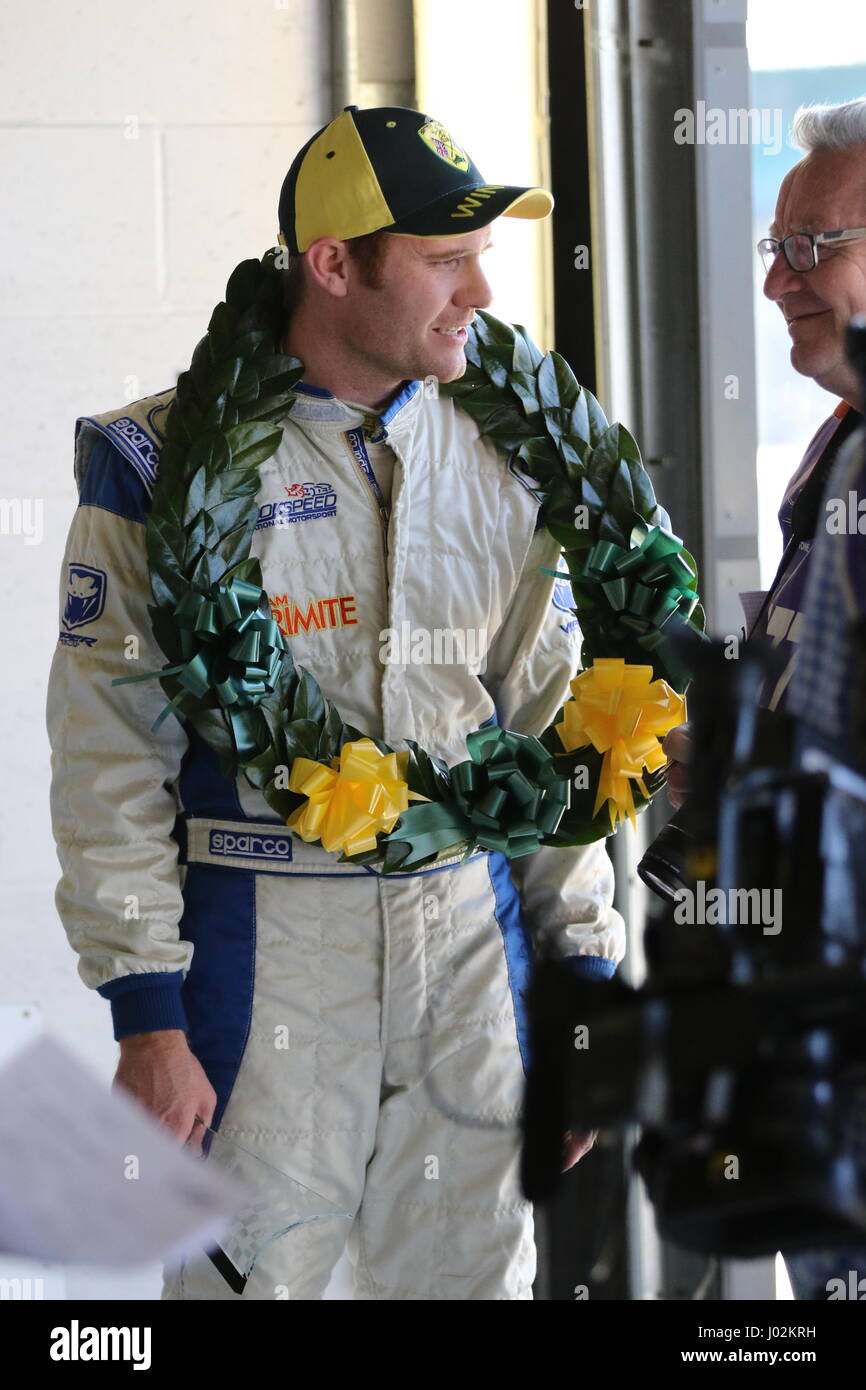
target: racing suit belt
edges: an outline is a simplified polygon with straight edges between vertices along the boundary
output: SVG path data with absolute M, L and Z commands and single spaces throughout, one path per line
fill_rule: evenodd
M 186 833 L 186 862 L 227 868 L 251 870 L 257 873 L 274 873 L 292 876 L 348 875 L 353 876 L 383 875 L 375 866 L 340 862 L 318 844 L 309 844 L 291 833 L 282 822 L 241 820 L 235 821 L 202 817 L 181 817 Z M 387 874 L 387 878 L 413 876 L 434 872 L 462 863 L 463 855 L 455 854 L 433 865 L 408 870 L 405 874 Z M 475 848 L 469 858 L 473 860 L 489 851 Z

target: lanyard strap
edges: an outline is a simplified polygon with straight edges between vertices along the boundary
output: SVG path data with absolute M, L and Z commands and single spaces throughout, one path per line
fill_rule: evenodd
M 766 616 L 793 557 L 803 540 L 812 540 L 815 536 L 821 501 L 833 466 L 843 444 L 862 422 L 863 417 L 855 409 L 849 409 L 840 421 L 812 468 L 791 508 L 790 522 L 791 534 L 770 587 L 750 631 L 749 638 L 765 634 L 758 634 L 758 626 Z
M 372 491 L 384 525 L 387 527 L 390 514 L 390 508 L 385 499 L 369 459 L 365 443 L 363 427 L 359 426 L 345 432 L 349 442 L 354 458 Z

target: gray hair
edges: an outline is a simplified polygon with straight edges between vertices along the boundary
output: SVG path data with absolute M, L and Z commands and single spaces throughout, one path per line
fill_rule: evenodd
M 845 103 L 801 106 L 794 115 L 791 132 L 791 143 L 807 152 L 826 150 L 844 150 L 866 143 L 866 96 Z

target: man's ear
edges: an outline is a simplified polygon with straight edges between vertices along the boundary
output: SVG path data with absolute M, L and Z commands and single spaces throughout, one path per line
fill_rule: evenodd
M 332 237 L 321 237 L 312 242 L 305 252 L 308 274 L 312 282 L 327 293 L 335 297 L 345 297 L 348 292 L 348 261 L 349 255 L 346 242 Z

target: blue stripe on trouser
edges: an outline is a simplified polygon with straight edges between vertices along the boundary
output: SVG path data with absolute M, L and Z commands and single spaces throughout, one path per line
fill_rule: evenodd
M 488 868 L 495 898 L 495 915 L 501 931 L 515 1016 L 518 1041 L 525 1072 L 530 1066 L 529 1030 L 525 999 L 529 984 L 532 966 L 532 949 L 531 940 L 523 921 L 519 894 L 511 876 L 508 861 L 502 853 L 492 853 L 488 860 Z
M 180 936 L 194 945 L 193 958 L 182 993 L 190 1026 L 189 1047 L 202 1065 L 219 1099 L 211 1127 L 217 1128 L 230 1095 L 246 1046 L 252 1013 L 256 948 L 256 893 L 254 872 L 193 864 L 188 867 L 184 893 L 185 909 L 180 925 Z

